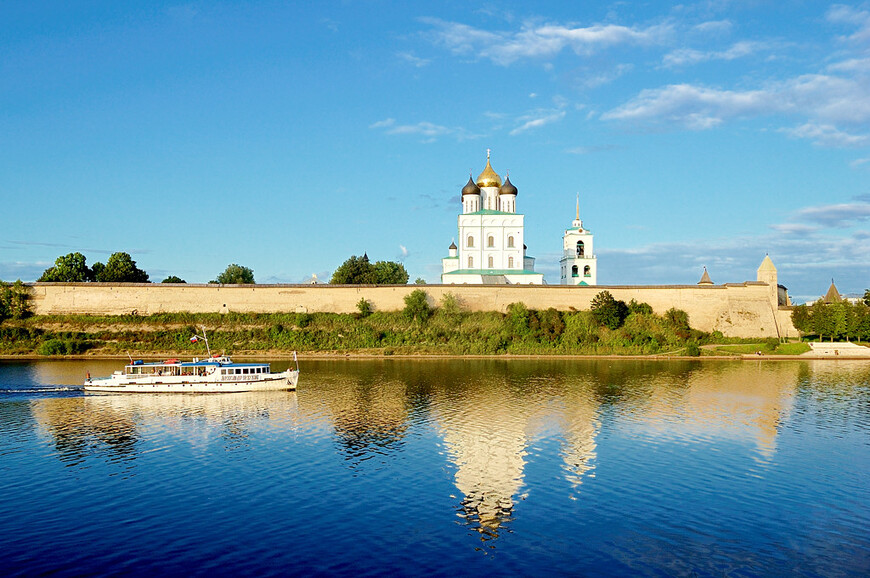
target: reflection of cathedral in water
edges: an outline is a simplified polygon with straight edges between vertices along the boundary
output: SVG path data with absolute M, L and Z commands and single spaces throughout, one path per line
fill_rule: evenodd
M 584 391 L 567 389 L 556 394 L 560 402 L 527 392 L 518 394 L 510 391 L 509 383 L 491 382 L 486 384 L 479 383 L 474 391 L 465 391 L 463 397 L 451 396 L 436 400 L 437 414 L 443 438 L 455 468 L 454 480 L 457 488 L 463 495 L 461 512 L 470 527 L 478 531 L 484 539 L 498 537 L 500 529 L 510 521 L 524 486 L 524 471 L 529 445 L 551 423 L 558 423 L 562 431 L 562 456 L 567 480 L 577 487 L 594 467 L 595 449 L 595 436 L 597 432 L 597 402 Z

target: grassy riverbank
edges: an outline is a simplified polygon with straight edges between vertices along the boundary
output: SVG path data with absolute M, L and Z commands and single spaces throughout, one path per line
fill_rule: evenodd
M 738 355 L 762 350 L 768 354 L 796 354 L 806 350 L 803 344 L 780 344 L 774 339 L 752 344 L 694 330 L 683 321 L 649 313 L 631 313 L 617 330 L 598 325 L 590 312 L 535 311 L 514 306 L 509 313 L 445 311 L 439 308 L 425 320 L 410 319 L 401 312 L 376 312 L 366 315 L 334 314 L 161 314 L 150 316 L 35 316 L 21 320 L 8 320 L 0 325 L 0 354 L 24 356 L 105 355 L 194 356 L 205 354 L 204 343 L 191 343 L 190 338 L 205 326 L 212 351 L 240 355 L 279 355 L 291 352 L 348 353 L 375 355 L 654 355 Z

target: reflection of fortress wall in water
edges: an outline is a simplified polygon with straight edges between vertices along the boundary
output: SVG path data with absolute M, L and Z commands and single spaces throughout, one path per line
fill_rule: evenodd
M 405 382 L 393 379 L 380 379 L 382 375 L 374 373 L 370 376 L 318 374 L 318 388 L 323 394 L 319 401 L 323 408 L 310 406 L 305 408 L 307 414 L 327 414 L 343 451 L 348 459 L 355 463 L 374 454 L 382 454 L 398 449 L 401 445 L 409 425 L 408 395 Z
M 757 273 L 758 281 L 716 285 L 623 286 L 461 285 L 348 286 L 326 285 L 206 285 L 184 284 L 32 283 L 33 307 L 36 314 L 80 314 L 111 315 L 128 314 L 135 311 L 142 315 L 169 312 L 211 313 L 218 312 L 316 312 L 357 313 L 360 298 L 368 300 L 375 310 L 401 310 L 405 307 L 404 296 L 423 287 L 432 303 L 438 303 L 447 292 L 455 295 L 464 309 L 471 311 L 505 311 L 510 303 L 522 302 L 532 309 L 588 310 L 594 297 L 602 290 L 608 290 L 615 298 L 628 302 L 633 299 L 648 303 L 660 314 L 673 307 L 687 311 L 692 327 L 705 331 L 717 330 L 729 337 L 756 337 L 798 336 L 791 321 L 786 294 L 777 286 L 775 269 L 767 257 Z
M 662 436 L 676 436 L 688 438 L 724 438 L 749 435 L 753 436 L 758 450 L 764 459 L 772 458 L 776 450 L 776 440 L 780 424 L 792 408 L 799 374 L 803 365 L 799 363 L 736 363 L 717 366 L 704 366 L 702 370 L 689 372 L 685 378 L 685 390 L 676 389 L 673 382 L 651 381 L 652 390 L 648 401 L 640 412 L 647 432 L 655 431 L 655 424 L 660 425 Z

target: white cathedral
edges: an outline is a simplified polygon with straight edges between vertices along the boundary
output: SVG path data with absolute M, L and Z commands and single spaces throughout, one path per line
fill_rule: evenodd
M 471 177 L 461 191 L 462 212 L 458 217 L 459 247 L 455 242 L 450 245 L 448 257 L 443 258 L 441 281 L 445 284 L 543 284 L 543 274 L 534 272 L 535 258 L 527 255 L 524 240 L 524 215 L 516 213 L 517 189 L 507 176 L 504 183 L 490 165 L 490 153 L 488 149 L 486 167 L 474 182 Z M 579 216 L 579 200 L 578 196 L 577 217 L 563 237 L 563 255 L 561 259 L 561 284 L 596 285 L 596 259 L 592 250 L 592 234 L 582 226 Z

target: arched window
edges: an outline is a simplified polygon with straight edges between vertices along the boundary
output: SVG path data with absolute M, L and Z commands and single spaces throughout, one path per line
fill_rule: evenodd
M 584 242 L 582 240 L 577 242 L 576 249 L 576 255 L 579 257 L 583 257 L 585 252 Z
M 509 236 L 507 242 L 507 247 L 510 248 L 514 248 L 514 238 L 513 236 Z
M 473 258 L 474 257 L 470 256 L 468 258 L 468 267 L 469 269 L 473 269 Z
M 584 276 L 586 277 L 590 277 L 591 275 L 591 267 L 588 265 L 584 267 Z
M 474 237 L 469 235 L 467 238 L 467 247 L 472 248 L 474 247 Z
M 490 248 L 494 248 L 494 238 L 491 234 L 487 239 L 487 247 Z
M 572 268 L 572 277 L 578 277 L 578 266 L 574 265 Z
M 508 258 L 508 268 L 510 269 L 514 268 L 514 259 L 512 256 Z
M 494 267 L 494 263 L 493 258 L 494 257 L 490 256 L 488 258 L 488 268 L 490 268 L 490 269 Z

